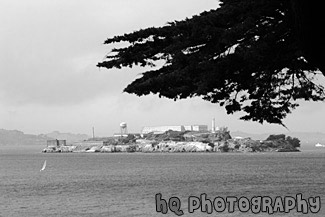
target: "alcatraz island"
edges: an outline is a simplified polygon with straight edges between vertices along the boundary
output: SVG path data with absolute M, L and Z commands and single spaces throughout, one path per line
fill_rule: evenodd
M 232 138 L 230 132 L 227 127 L 215 127 L 213 119 L 211 130 L 208 130 L 207 125 L 173 126 L 143 127 L 142 132 L 138 134 L 132 133 L 128 133 L 127 129 L 127 125 L 124 121 L 120 125 L 120 133 L 110 137 L 103 137 L 99 138 L 94 136 L 92 138 L 82 141 L 68 144 L 65 140 L 60 140 L 56 139 L 47 141 L 47 147 L 41 151 L 47 153 L 66 153 L 70 152 L 83 153 L 90 153 L 99 152 L 104 153 L 127 152 L 160 153 L 198 152 L 299 152 L 300 140 L 283 134 L 275 135 L 270 135 L 266 140 L 255 140 L 248 138 L 236 137 Z

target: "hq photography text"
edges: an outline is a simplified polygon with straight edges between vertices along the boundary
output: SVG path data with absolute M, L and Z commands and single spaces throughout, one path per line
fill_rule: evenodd
M 321 201 L 320 197 L 315 197 L 303 198 L 303 194 L 298 194 L 294 196 L 288 196 L 282 197 L 278 196 L 273 198 L 268 196 L 256 196 L 249 198 L 244 196 L 240 197 L 228 196 L 230 197 L 217 197 L 209 199 L 205 193 L 202 193 L 199 197 L 193 196 L 188 197 L 187 203 L 187 213 L 193 213 L 200 212 L 209 214 L 216 213 L 222 213 L 226 212 L 230 213 L 239 212 L 245 213 L 250 212 L 254 214 L 265 213 L 271 214 L 278 213 L 286 213 L 295 212 L 305 214 L 314 214 L 319 212 L 321 208 Z M 178 216 L 184 215 L 184 212 L 181 201 L 178 197 L 171 197 L 168 199 L 164 199 L 161 193 L 155 194 L 156 212 L 166 214 L 170 211 L 171 212 Z

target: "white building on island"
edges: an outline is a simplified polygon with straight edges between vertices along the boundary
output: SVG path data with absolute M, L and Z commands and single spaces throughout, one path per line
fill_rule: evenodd
M 175 125 L 173 126 L 157 126 L 151 127 L 147 126 L 142 128 L 141 134 L 149 134 L 147 133 L 161 134 L 165 132 L 170 130 L 175 131 L 183 132 L 188 131 L 198 131 L 196 132 L 208 131 L 208 126 L 206 125 Z
M 318 143 L 314 146 L 317 147 L 325 147 L 325 145 L 323 145 L 319 143 Z

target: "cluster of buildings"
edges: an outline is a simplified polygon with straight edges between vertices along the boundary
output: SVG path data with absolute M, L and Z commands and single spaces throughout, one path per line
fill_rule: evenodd
M 136 134 L 132 134 L 132 135 L 137 137 L 140 138 L 145 136 L 146 135 L 151 133 L 156 134 L 162 134 L 166 132 L 171 130 L 172 131 L 185 132 L 187 131 L 205 133 L 211 132 L 213 133 L 217 131 L 219 131 L 219 127 L 215 127 L 215 121 L 213 118 L 212 123 L 212 125 L 211 130 L 208 129 L 208 125 L 180 125 L 158 126 L 146 126 L 142 128 L 141 133 Z M 107 139 L 108 138 L 95 138 L 94 133 L 94 128 L 93 131 L 93 138 L 86 141 L 82 141 L 74 143 L 77 145 L 81 145 L 85 143 L 95 145 L 104 144 Z M 126 137 L 131 134 L 129 132 L 128 133 L 127 123 L 123 122 L 120 125 L 120 132 L 113 135 L 116 139 L 123 138 L 121 137 Z M 66 144 L 66 140 L 48 140 L 47 143 L 47 147 L 56 147 L 65 146 Z
M 165 132 L 170 130 L 174 131 L 183 132 L 187 131 L 198 132 L 209 132 L 208 125 L 169 125 L 165 126 L 147 126 L 143 127 L 140 134 L 141 134 L 141 136 L 151 133 L 158 134 L 166 133 Z M 121 133 L 113 135 L 116 137 L 119 136 L 124 136 L 128 134 L 127 128 L 127 124 L 124 122 L 123 121 L 120 125 L 120 132 Z M 219 128 L 215 126 L 215 119 L 213 119 L 212 122 L 211 132 L 215 132 L 219 130 Z
M 208 126 L 206 125 L 178 125 L 174 126 L 164 126 L 148 127 L 143 127 L 141 134 L 143 135 L 151 133 L 158 134 L 163 133 L 170 130 L 175 131 L 183 132 L 187 131 L 191 131 L 204 132 L 208 131 Z

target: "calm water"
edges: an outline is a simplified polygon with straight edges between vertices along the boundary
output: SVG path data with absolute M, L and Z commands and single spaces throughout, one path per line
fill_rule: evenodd
M 233 213 L 214 213 L 210 215 L 203 213 L 198 210 L 193 214 L 189 214 L 187 200 L 189 196 L 198 196 L 204 192 L 212 200 L 218 196 L 244 196 L 248 197 L 259 196 L 282 197 L 302 193 L 304 198 L 320 196 L 323 203 L 325 203 L 325 152 L 310 151 L 298 153 L 221 154 L 217 153 L 191 154 L 144 154 L 140 153 L 106 154 L 95 153 L 87 154 L 56 154 L 1 152 L 0 157 L 0 216 L 88 216 L 177 216 L 170 211 L 165 215 L 155 211 L 155 195 L 160 192 L 165 200 L 176 195 L 182 202 L 181 206 L 185 216 L 270 216 L 269 214 L 261 213 L 257 215 L 250 213 L 243 214 L 237 210 Z M 305 216 L 303 214 L 292 211 L 288 214 L 279 213 L 275 216 Z M 325 208 L 322 208 L 318 214 L 311 214 L 307 216 L 325 216 Z M 48 162 L 45 171 L 39 172 L 45 159 Z

